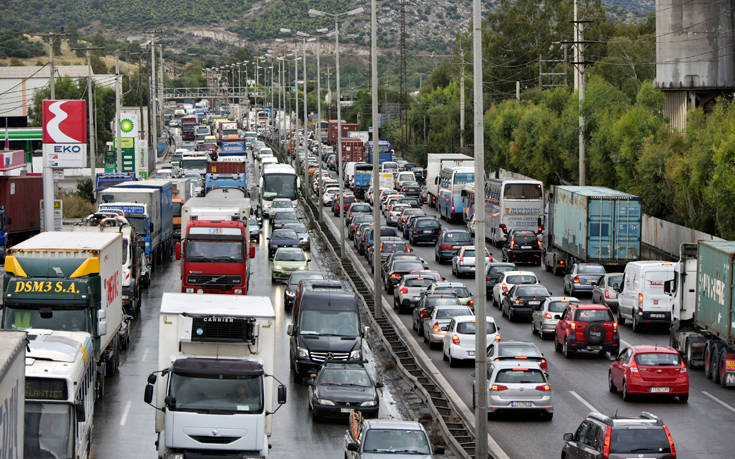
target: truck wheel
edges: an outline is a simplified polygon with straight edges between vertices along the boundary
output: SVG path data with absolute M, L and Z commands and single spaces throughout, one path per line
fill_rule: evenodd
M 115 341 L 113 355 L 108 364 L 110 368 L 108 369 L 110 370 L 108 374 L 111 376 L 115 376 L 119 373 L 120 355 L 121 348 L 119 338 L 116 338 Z
M 637 316 L 637 315 L 634 310 L 632 316 L 632 331 L 636 333 L 640 332 L 640 324 L 638 323 Z
M 704 371 L 706 379 L 712 379 L 713 375 L 713 354 L 709 342 L 705 346 L 704 361 Z
M 717 363 L 717 379 L 714 381 L 718 383 L 723 387 L 726 387 L 726 352 L 724 348 L 720 353 Z

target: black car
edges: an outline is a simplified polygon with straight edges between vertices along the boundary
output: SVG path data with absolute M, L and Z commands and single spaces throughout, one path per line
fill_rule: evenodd
M 486 297 L 488 298 L 492 295 L 492 291 L 495 284 L 499 279 L 503 272 L 516 270 L 516 265 L 512 263 L 504 262 L 491 262 L 486 264 Z
M 411 250 L 407 242 L 402 240 L 401 238 L 393 237 L 388 237 L 386 238 L 381 238 L 380 257 L 380 264 L 382 265 L 392 253 L 401 252 L 410 253 Z M 368 252 L 369 252 L 367 258 L 372 269 L 373 265 L 373 247 L 371 246 Z
M 377 389 L 383 386 L 380 382 L 374 382 L 362 363 L 336 363 L 327 361 L 315 376 L 309 380 L 309 405 L 314 419 L 328 418 L 347 419 L 352 410 L 359 411 L 365 418 L 373 418 L 378 416 L 379 406 L 379 395 Z
M 299 219 L 297 213 L 294 211 L 280 211 L 276 212 L 272 219 L 272 223 L 273 229 L 278 229 L 283 227 L 287 223 L 299 223 Z
M 352 223 L 353 218 L 359 215 L 372 215 L 372 208 L 369 204 L 365 203 L 357 202 L 353 202 L 347 210 L 345 217 L 345 224 L 348 225 Z
M 418 197 L 419 196 L 413 196 L 407 195 L 406 197 L 402 198 L 397 202 L 399 203 L 406 204 L 414 208 L 421 208 L 421 203 Z
M 395 286 L 399 284 L 403 275 L 416 271 L 424 269 L 424 266 L 422 262 L 417 260 L 410 260 L 396 259 L 386 266 L 383 282 L 386 290 L 391 295 Z
M 365 236 L 361 242 L 358 248 L 358 252 L 366 256 L 368 249 L 373 245 L 373 238 L 374 228 L 371 228 L 366 231 Z M 380 231 L 380 237 L 400 237 L 396 229 L 392 227 L 386 226 L 381 226 Z
M 361 214 L 353 217 L 351 222 L 348 228 L 348 239 L 354 239 L 358 226 L 363 223 L 373 223 L 373 216 L 368 214 Z
M 388 254 L 388 256 L 381 266 L 381 277 L 385 277 L 387 272 L 387 271 L 394 261 L 398 260 L 411 261 L 421 262 L 424 266 L 425 264 L 423 260 L 419 256 L 414 253 L 400 252 L 395 252 Z M 424 269 L 428 269 L 425 265 Z
M 515 230 L 510 232 L 505 243 L 502 248 L 502 261 L 506 262 L 521 263 L 529 263 L 535 265 L 540 265 L 542 252 L 541 243 L 535 232 L 526 230 L 522 231 Z
M 269 259 L 273 258 L 274 255 L 277 250 L 282 247 L 299 247 L 300 240 L 298 234 L 293 229 L 280 228 L 273 231 L 271 235 L 268 239 L 268 251 Z
M 417 305 L 412 312 L 412 328 L 417 332 L 418 336 L 423 336 L 423 324 L 424 320 L 429 318 L 434 309 L 438 306 L 455 306 L 462 307 L 456 294 L 449 292 L 430 294 L 423 293 Z
M 436 244 L 437 241 L 441 232 L 441 223 L 434 217 L 422 217 L 416 219 L 411 227 L 409 234 L 409 240 L 412 245 L 416 245 L 420 243 L 427 243 Z
M 409 181 L 407 182 L 403 182 L 400 187 L 398 191 L 402 193 L 407 196 L 418 197 L 420 193 L 420 186 L 418 182 L 414 181 Z
M 296 271 L 291 274 L 284 289 L 284 307 L 287 311 L 292 309 L 294 301 L 300 281 L 305 280 L 321 280 L 325 279 L 324 274 L 316 271 Z
M 436 243 L 435 252 L 435 261 L 441 263 L 445 263 L 452 260 L 451 259 L 456 255 L 461 247 L 474 245 L 474 241 L 470 233 L 465 230 L 445 230 L 440 234 Z
M 503 295 L 501 306 L 502 314 L 512 321 L 519 316 L 530 318 L 532 314 L 532 309 L 534 305 L 538 305 L 551 295 L 544 286 L 539 284 L 531 285 L 526 285 L 520 284 L 512 287 L 508 293 Z
M 415 214 L 409 215 L 406 217 L 406 221 L 402 225 L 399 220 L 399 227 L 402 234 L 405 239 L 409 240 L 411 230 L 413 225 L 418 218 L 426 216 L 425 212 L 420 209 L 416 209 L 411 208 L 403 210 L 406 212 L 415 212 Z

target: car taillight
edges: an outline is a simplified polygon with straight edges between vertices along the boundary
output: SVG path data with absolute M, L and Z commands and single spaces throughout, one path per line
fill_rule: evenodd
M 540 368 L 545 371 L 548 369 L 548 363 L 546 359 L 544 358 L 542 358 L 540 364 Z
M 491 277 L 486 277 L 486 282 L 490 282 L 492 279 Z
M 501 341 L 501 339 L 502 339 L 500 334 L 499 333 L 495 335 L 495 340 L 497 341 Z
M 682 361 L 681 365 L 680 366 L 680 373 L 687 373 L 688 369 L 687 371 L 686 363 Z
M 613 333 L 617 333 L 618 325 L 618 323 L 617 322 L 613 322 Z
M 542 245 L 540 240 L 537 240 L 538 246 L 540 248 L 542 248 Z
M 404 287 L 400 289 L 400 294 L 404 294 L 408 293 L 408 289 Z
M 460 258 L 460 262 L 463 262 L 465 257 L 464 253 Z
M 402 276 L 400 274 L 394 273 L 392 275 L 391 273 L 391 278 L 394 279 L 398 279 Z
M 414 229 L 413 232 L 414 235 L 417 235 L 418 234 L 418 230 L 416 229 Z
M 606 299 L 610 299 L 610 296 L 608 291 L 606 288 L 604 295 Z
M 452 210 L 453 214 L 455 211 L 455 207 L 456 206 L 452 205 Z
M 458 345 L 460 344 L 460 339 L 458 335 L 456 334 L 455 333 L 452 337 L 452 340 L 453 344 Z
M 514 304 L 518 305 L 522 304 L 522 300 L 520 300 L 518 299 L 514 301 Z
M 575 276 L 573 280 L 573 283 L 578 284 L 580 283 L 580 279 L 579 276 Z
M 665 426 L 663 426 L 665 433 L 669 443 L 670 449 L 670 453 L 675 459 L 676 455 L 676 451 L 673 439 L 668 428 Z
M 559 263 L 561 265 L 565 265 L 565 261 L 564 260 L 560 260 Z
M 612 430 L 611 426 L 606 426 L 605 435 L 603 445 L 603 458 L 605 459 L 609 458 L 610 451 L 611 437 L 611 430 Z
M 553 318 L 552 314 L 548 313 L 545 313 L 544 316 L 545 319 L 551 319 Z
M 503 283 L 501 286 L 501 288 L 502 290 L 507 292 L 508 290 L 507 284 Z
M 639 293 L 638 298 L 639 305 L 640 303 L 641 305 L 644 301 L 644 297 L 643 293 Z
M 495 384 L 494 384 L 490 387 L 489 391 L 503 391 L 508 389 L 508 387 L 503 385 Z
M 448 250 L 451 249 L 451 246 L 446 244 L 441 244 L 440 247 L 440 249 L 444 250 Z
M 433 324 L 432 331 L 436 333 L 437 333 L 441 331 L 438 321 Z
M 639 374 L 639 370 L 636 362 L 633 360 L 629 368 L 630 368 L 631 373 Z
M 536 387 L 535 389 L 539 391 L 550 391 L 550 386 L 551 385 L 546 384 L 537 386 Z
M 504 224 L 500 224 L 499 226 L 501 230 L 505 233 L 507 232 L 507 226 Z
M 428 314 L 426 309 L 424 309 L 420 311 L 420 318 L 422 319 L 426 318 Z

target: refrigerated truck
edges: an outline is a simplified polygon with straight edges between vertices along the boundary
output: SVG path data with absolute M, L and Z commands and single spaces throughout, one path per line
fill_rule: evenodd
M 0 330 L 0 438 L 2 442 L 0 446 L 0 457 L 10 459 L 24 459 L 24 415 L 25 381 L 24 377 L 26 350 L 26 335 L 25 331 L 7 330 Z
M 3 290 L 2 329 L 18 329 L 41 328 L 56 330 L 83 331 L 91 334 L 96 364 L 98 397 L 104 393 L 104 376 L 117 374 L 120 361 L 120 333 L 123 320 L 121 277 L 122 265 L 122 236 L 118 233 L 85 233 L 61 231 L 57 232 L 44 232 L 10 248 L 6 257 Z
M 158 371 L 151 373 L 144 391 L 144 401 L 156 407 L 155 427 L 159 457 L 173 458 L 186 456 L 267 457 L 274 410 L 274 384 L 278 381 L 277 402 L 279 406 L 286 402 L 286 388 L 274 377 L 276 344 L 275 313 L 269 297 L 205 294 L 163 293 L 159 317 Z
M 683 244 L 680 248 L 680 259 L 674 266 L 675 279 L 664 284 L 664 289 L 672 298 L 672 323 L 670 333 L 670 342 L 680 352 L 690 368 L 703 367 L 706 377 L 725 387 L 735 387 L 735 308 L 733 304 L 735 265 L 735 241 L 701 241 L 697 244 Z

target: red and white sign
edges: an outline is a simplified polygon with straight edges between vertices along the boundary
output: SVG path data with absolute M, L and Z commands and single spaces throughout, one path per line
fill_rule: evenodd
M 0 172 L 8 171 L 26 166 L 25 159 L 25 152 L 22 150 L 16 150 L 12 151 L 6 151 L 0 153 Z
M 87 143 L 87 108 L 86 101 L 82 100 L 43 100 L 43 143 Z

